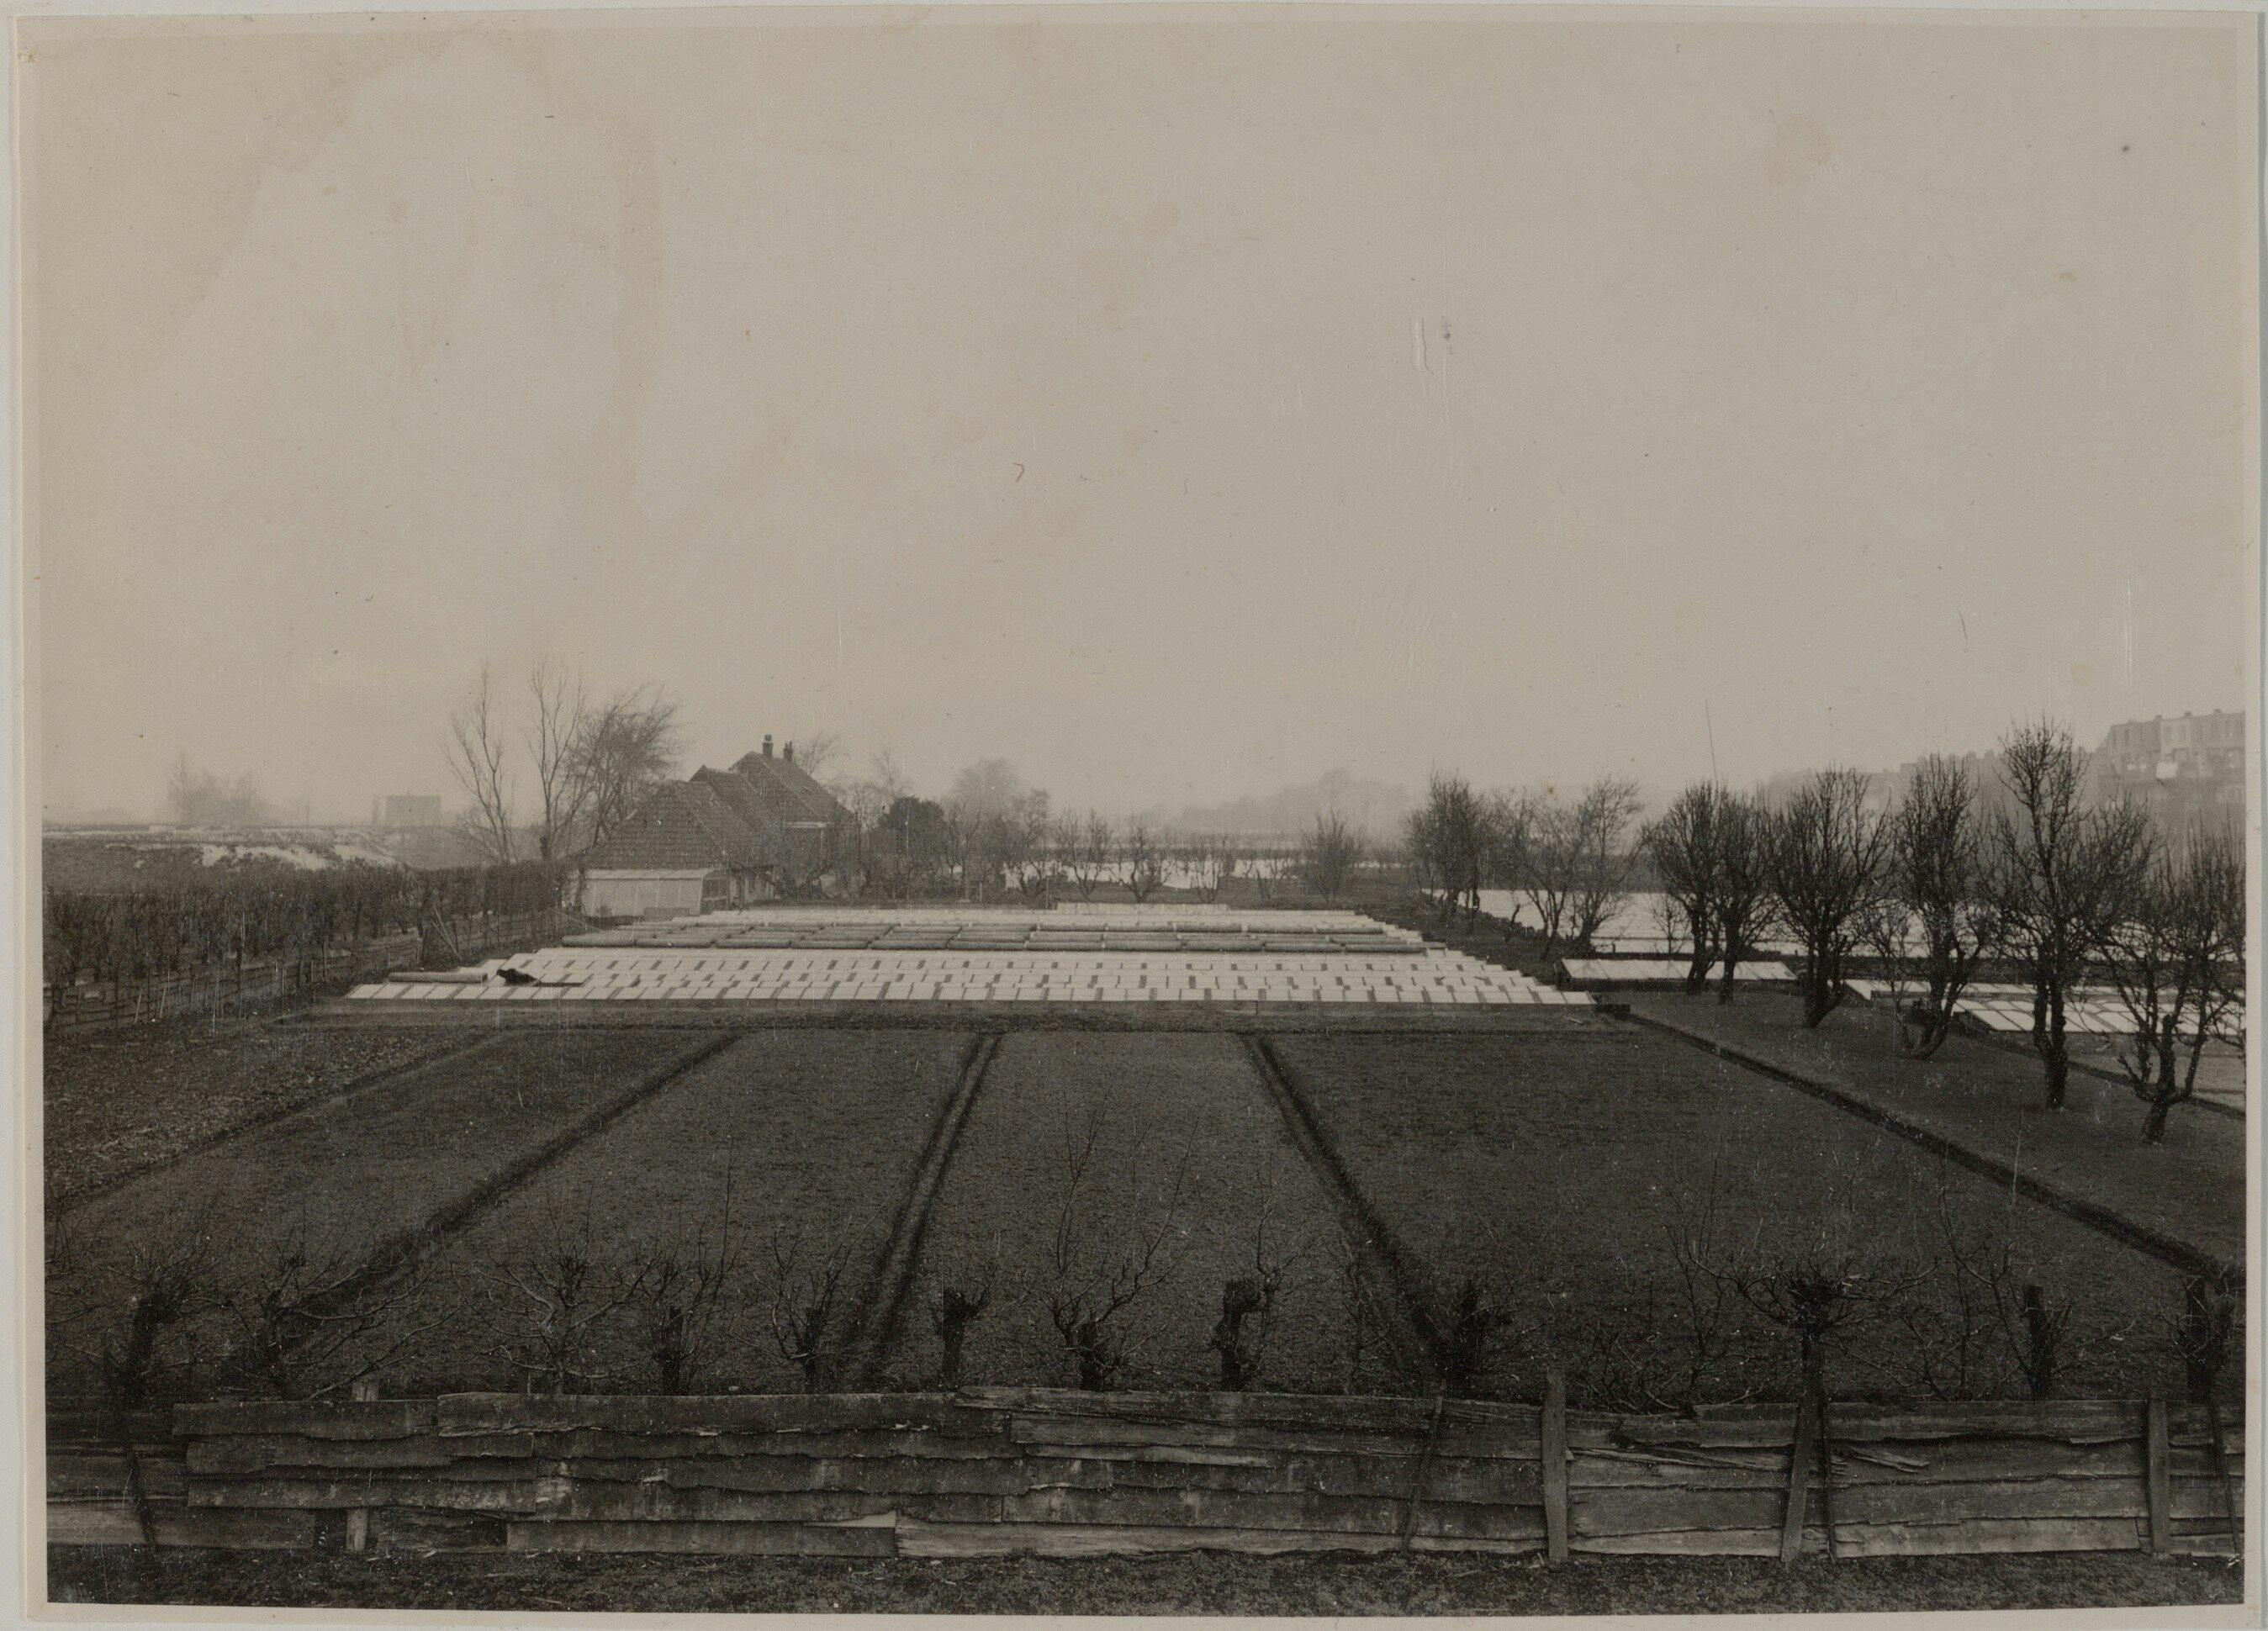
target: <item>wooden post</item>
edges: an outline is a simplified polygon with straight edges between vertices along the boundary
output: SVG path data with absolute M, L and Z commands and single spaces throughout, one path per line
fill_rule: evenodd
M 1446 1393 L 1444 1390 L 1436 1393 L 1427 1433 L 1415 1472 L 1411 1488 L 1405 1503 L 1398 1534 L 1398 1549 L 1407 1553 L 1414 1532 L 1418 1511 L 1424 1496 L 1429 1472 L 1435 1454 L 1446 1407 Z
M 1827 1555 L 1830 1560 L 1838 1556 L 1835 1527 L 1832 1451 L 1829 1401 L 1822 1379 L 1818 1384 L 1814 1400 L 1814 1416 L 1815 1426 L 1815 1447 L 1821 1509 Z
M 2211 1440 L 2212 1462 L 2221 1489 L 2225 1514 L 2232 1543 L 2241 1556 L 2242 1543 L 2242 1525 L 2223 1442 L 2223 1424 L 2217 1400 L 2208 1395 L 2205 1406 Z
M 2170 1460 L 2168 1407 L 2162 1397 L 2152 1396 L 2146 1406 L 2146 1474 L 2150 1552 L 2162 1554 L 2169 1550 L 2171 1542 Z
M 1545 1399 L 1541 1417 L 1542 1487 L 1547 1536 L 1547 1555 L 1550 1561 L 1564 1561 L 1569 1555 L 1568 1444 L 1565 1373 L 1555 1368 L 1547 1373 Z
M 366 1508 L 351 1508 L 346 1513 L 346 1548 L 350 1553 L 361 1554 L 369 1549 L 370 1510 Z M 368 1378 L 353 1382 L 350 1394 L 356 1402 L 375 1400 L 379 1392 L 376 1383 Z
M 1789 1466 L 1787 1494 L 1784 1513 L 1780 1554 L 1783 1564 L 1794 1562 L 1800 1557 L 1808 1499 L 1808 1475 L 1812 1447 L 1813 1422 L 1808 1389 L 1800 1395 Z

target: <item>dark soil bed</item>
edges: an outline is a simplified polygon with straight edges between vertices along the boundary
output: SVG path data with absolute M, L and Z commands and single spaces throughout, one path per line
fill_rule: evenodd
M 1157 1236 L 1156 1280 L 1112 1322 L 1130 1348 L 1116 1386 L 1219 1385 L 1219 1363 L 1210 1341 L 1228 1279 L 1256 1275 L 1261 1258 L 1284 1266 L 1260 1349 L 1267 1382 L 1311 1391 L 1336 1391 L 1345 1355 L 1336 1221 L 1237 1039 L 1228 1036 L 1012 1034 L 1005 1040 L 970 1111 L 932 1212 L 910 1307 L 891 1363 L 894 1378 L 917 1385 L 937 1378 L 942 1350 L 929 1316 L 943 1283 L 991 1273 L 995 1301 L 968 1337 L 963 1381 L 1065 1385 L 1076 1375 L 1052 1316 L 1056 1300 L 1068 1293 L 1097 1302 Z M 1074 1187 L 1069 1162 L 1093 1138 L 1089 1166 Z M 1062 1273 L 1055 1255 L 1058 1226 L 1069 1229 Z
M 1831 1384 L 1844 1395 L 2007 1396 L 2022 1392 L 2007 1322 L 1986 1287 L 1943 1266 L 1949 1247 L 2007 1249 L 2007 1297 L 2031 1282 L 2073 1309 L 2058 1386 L 2071 1395 L 2130 1396 L 2181 1382 L 2164 1329 L 2179 1307 L 2179 1276 L 2159 1262 L 1788 1086 L 1657 1034 L 1626 1027 L 1577 1039 L 1287 1037 L 1270 1041 L 1329 1144 L 1388 1231 L 1444 1330 L 1456 1323 L 1456 1294 L 1469 1277 L 1504 1318 L 1487 1341 L 1484 1391 L 1531 1398 L 1548 1363 L 1565 1364 L 1575 1395 L 1615 1407 L 1683 1407 L 1690 1402 L 1791 1396 L 1794 1341 L 1729 1287 L 1724 1276 L 1812 1260 L 1857 1269 L 1871 1305 L 1833 1341 Z M 1714 1329 L 1721 1345 L 1689 1384 L 1693 1341 Z M 1710 1273 L 1684 1275 L 1675 1247 L 1695 1239 Z
M 58 1602 L 447 1610 L 1294 1615 L 1697 1613 L 1962 1610 L 2240 1604 L 2242 1574 L 2224 1563 L 2154 1557 L 2137 1553 L 1806 1562 L 1793 1567 L 1752 1559 L 1579 1558 L 1554 1566 L 1535 1558 L 1447 1554 L 1386 1557 L 1325 1554 L 1267 1558 L 1199 1554 L 1141 1558 L 839 1561 L 753 1558 L 333 1555 L 51 1547 L 48 1554 L 49 1597 Z
M 797 1391 L 801 1371 L 781 1351 L 771 1321 L 783 1266 L 792 1284 L 824 1272 L 840 1275 L 824 1360 L 861 1311 L 874 1260 L 892 1225 L 970 1039 L 949 1032 L 804 1031 L 746 1035 L 555 1164 L 449 1242 L 434 1259 L 411 1317 L 449 1334 L 431 1343 L 415 1378 L 389 1385 L 410 1393 L 520 1385 L 527 1379 L 497 1354 L 500 1341 L 524 1347 L 534 1307 L 498 1275 L 508 1270 L 523 1274 L 546 1251 L 566 1247 L 588 1255 L 603 1284 L 636 1272 L 659 1245 L 714 1254 L 729 1212 L 731 1252 L 722 1291 L 701 1319 L 698 1385 L 702 1390 Z M 642 1340 L 643 1299 L 634 1299 L 593 1328 L 593 1353 L 608 1387 L 652 1388 L 659 1384 Z
M 48 1284 L 51 1344 L 62 1344 L 55 1385 L 76 1388 L 72 1355 L 117 1326 L 149 1263 L 187 1263 L 191 1311 L 253 1286 L 285 1253 L 303 1251 L 311 1262 L 347 1271 L 381 1248 L 425 1230 L 437 1219 L 719 1039 L 700 1032 L 590 1033 L 524 1032 L 402 1073 L 335 1105 L 313 1108 L 210 1149 L 92 1201 L 50 1234 Z M 179 1327 L 180 1341 L 202 1347 L 195 1319 Z
M 2063 1110 L 2044 1110 L 2042 1066 L 2031 1054 L 1956 1036 L 1926 1062 L 1900 1056 L 1891 1016 L 1870 1005 L 1846 1003 L 1814 1030 L 1801 1025 L 1800 1002 L 1789 995 L 1743 991 L 1730 1005 L 1675 995 L 1633 995 L 1631 1010 L 1707 1037 L 1906 1118 L 1961 1145 L 2112 1209 L 2138 1223 L 2223 1260 L 2242 1263 L 2245 1256 L 2244 1131 L 2242 1120 L 2184 1106 L 2173 1112 L 2163 1143 L 2147 1146 L 2140 1138 L 2146 1109 L 2125 1086 L 2074 1071 Z
M 235 1020 L 216 1027 L 197 1020 L 53 1035 L 45 1040 L 41 1102 L 48 1206 L 51 1209 L 164 1163 L 215 1138 L 328 1098 L 369 1075 L 463 1046 L 467 1039 L 416 1028 L 321 1029 L 288 1022 Z

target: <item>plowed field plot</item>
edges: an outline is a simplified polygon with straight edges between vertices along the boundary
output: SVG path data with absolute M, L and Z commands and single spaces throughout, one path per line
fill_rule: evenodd
M 462 1047 L 462 1040 L 418 1029 L 343 1031 L 261 1022 L 238 1024 L 219 1033 L 186 1021 L 49 1036 L 45 1040 L 41 1085 L 43 1151 L 48 1206 L 69 1202 L 86 1191 L 174 1157 L 206 1140 L 323 1099 L 366 1076 Z
M 932 1384 L 945 1368 L 934 1314 L 944 1289 L 990 1282 L 991 1301 L 967 1333 L 961 1380 L 1060 1385 L 1076 1381 L 1079 1366 L 1059 1326 L 1109 1309 L 1112 1294 L 1139 1286 L 1131 1302 L 1105 1316 L 1098 1346 L 1117 1386 L 1219 1386 L 1222 1369 L 1212 1341 L 1227 1282 L 1280 1270 L 1269 1308 L 1245 1317 L 1261 1379 L 1273 1385 L 1330 1391 L 1343 1384 L 1348 1346 L 1336 1222 L 1238 1040 L 1224 1035 L 1014 1033 L 1005 1040 L 968 1114 L 930 1219 L 913 1290 L 889 1362 L 894 1380 Z
M 520 1386 L 529 1377 L 517 1366 L 537 1356 L 547 1253 L 579 1253 L 593 1267 L 586 1310 L 613 1299 L 641 1269 L 657 1274 L 657 1247 L 688 1264 L 718 1264 L 719 1243 L 730 1242 L 717 1296 L 694 1308 L 692 1372 L 681 1385 L 762 1392 L 794 1392 L 805 1384 L 801 1368 L 784 1355 L 773 1323 L 813 1304 L 796 1292 L 832 1274 L 836 1290 L 821 1335 L 822 1356 L 831 1361 L 863 1303 L 873 1267 L 973 1039 L 963 1033 L 917 1032 L 779 1032 L 744 1036 L 556 1163 L 448 1243 L 420 1291 L 415 1317 L 453 1334 L 425 1363 L 427 1389 Z M 690 1293 L 649 1282 L 589 1328 L 585 1385 L 659 1390 L 653 1315 Z
M 522 1032 L 393 1077 L 338 1104 L 317 1106 L 193 1156 L 92 1201 L 70 1217 L 48 1273 L 50 1319 L 69 1343 L 70 1327 L 116 1322 L 135 1289 L 136 1259 L 194 1262 L 192 1303 L 241 1288 L 286 1250 L 299 1248 L 315 1264 L 349 1266 L 411 1232 L 542 1152 L 718 1039 L 703 1032 Z
M 1548 1355 L 1567 1364 L 1577 1397 L 1619 1406 L 1791 1395 L 1793 1339 L 1762 1319 L 1726 1278 L 1806 1263 L 1856 1267 L 1869 1303 L 1831 1341 L 1832 1385 L 1844 1395 L 2021 1396 L 2014 1346 L 2024 1283 L 2072 1305 L 2058 1386 L 2072 1395 L 2129 1396 L 2182 1383 L 2165 1334 L 2180 1301 L 2179 1276 L 2155 1260 L 1830 1106 L 1671 1040 L 1634 1032 L 1577 1037 L 1285 1036 L 1270 1043 L 1326 1140 L 1388 1231 L 1440 1326 L 1454 1324 L 1453 1298 L 1469 1275 L 1506 1310 L 1485 1391 L 1532 1395 Z M 1697 1338 L 1714 1344 L 1697 1391 L 1689 1382 Z M 1717 1270 L 1685 1275 L 1674 1242 L 1693 1242 L 1690 1260 Z

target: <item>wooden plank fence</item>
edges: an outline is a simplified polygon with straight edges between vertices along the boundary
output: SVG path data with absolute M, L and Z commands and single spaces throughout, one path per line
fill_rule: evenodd
M 92 1417 L 50 1419 L 48 1516 L 51 1542 L 379 1550 L 612 1551 L 877 1556 L 1320 1550 L 1783 1555 L 1868 1556 L 2099 1549 L 2230 1554 L 2242 1526 L 2242 1423 L 2204 1410 L 2129 1401 L 1836 1406 L 1830 1414 L 1831 1548 L 1815 1448 L 1800 1444 L 1793 1406 L 1739 1407 L 1687 1420 L 1566 1411 L 1555 1388 L 1544 1407 L 1428 1400 L 969 1388 L 954 1393 L 657 1398 L 460 1394 L 433 1400 L 213 1403 L 179 1407 L 162 1437 L 146 1417 L 125 1429 Z

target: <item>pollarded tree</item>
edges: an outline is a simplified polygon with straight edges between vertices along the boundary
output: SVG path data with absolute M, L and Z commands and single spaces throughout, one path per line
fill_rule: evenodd
M 1805 1025 L 1815 1028 L 1841 1003 L 1845 963 L 1859 934 L 1863 916 L 1882 894 L 1888 882 L 1891 828 L 1886 815 L 1867 808 L 1867 777 L 1846 768 L 1818 771 L 1770 819 L 1769 864 L 1773 898 L 1782 920 L 1802 942 L 1805 957 L 1803 984 Z
M 2245 925 L 2244 866 L 2234 832 L 2225 827 L 2191 832 L 2176 852 L 2160 854 L 2136 890 L 2132 913 L 2115 932 L 2107 966 L 2135 1029 L 2120 1062 L 2138 1098 L 2149 1106 L 2143 1135 L 2149 1143 L 2161 1142 L 2171 1107 L 2192 1098 L 2204 1049 L 2242 998 Z
M 2001 772 L 2010 807 L 1995 813 L 1988 846 L 1989 893 L 2003 927 L 2005 946 L 2033 990 L 2033 1045 L 2044 1068 L 2046 1107 L 2061 1108 L 2066 1102 L 2069 1071 L 2066 1011 L 2071 995 L 2130 915 L 2153 859 L 2155 844 L 2144 814 L 2130 804 L 2092 807 L 2083 798 L 2086 756 L 2063 727 L 2043 722 L 2017 728 L 2003 743 Z
M 1888 902 L 1892 909 L 1880 951 L 1909 966 L 1917 945 L 1926 998 L 1898 1014 L 1902 1038 L 1911 1056 L 1927 1059 L 1944 1043 L 1962 995 L 1979 966 L 1999 944 L 1999 921 L 1985 889 L 1984 834 L 1969 773 L 1958 761 L 1933 756 L 1916 767 L 1893 822 Z
M 1721 885 L 1720 826 L 1730 795 L 1719 785 L 1698 783 L 1689 786 L 1641 835 L 1640 845 L 1652 863 L 1662 891 L 1687 926 L 1690 944 L 1684 988 L 1689 995 L 1701 993 L 1716 958 L 1719 935 L 1719 899 Z

